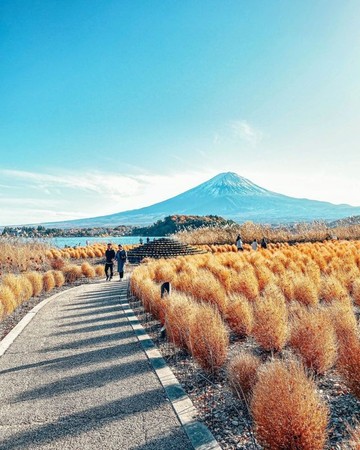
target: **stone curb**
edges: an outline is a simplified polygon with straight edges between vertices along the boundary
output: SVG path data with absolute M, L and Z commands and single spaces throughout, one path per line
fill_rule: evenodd
M 1 340 L 0 345 L 0 357 L 5 353 L 14 341 L 31 321 L 39 311 L 51 301 L 68 292 L 77 289 L 83 285 L 72 287 L 63 291 L 53 295 L 45 299 L 38 304 L 28 312 L 10 332 Z
M 163 386 L 173 408 L 191 443 L 194 449 L 199 450 L 221 450 L 220 446 L 208 428 L 202 423 L 196 420 L 196 410 L 192 402 L 173 373 L 150 337 L 146 332 L 135 315 L 128 301 L 127 291 L 120 293 L 120 303 L 127 318 L 137 338 L 149 361 L 158 378 Z

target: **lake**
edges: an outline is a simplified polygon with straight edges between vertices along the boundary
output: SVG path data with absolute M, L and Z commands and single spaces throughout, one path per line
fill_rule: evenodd
M 109 236 L 107 237 L 58 237 L 46 239 L 42 241 L 48 242 L 52 246 L 62 248 L 66 246 L 72 247 L 77 246 L 86 246 L 88 241 L 90 245 L 97 242 L 110 242 L 114 244 L 139 244 L 142 237 L 143 242 L 146 243 L 146 237 L 136 236 L 119 236 L 115 237 Z M 150 237 L 150 241 L 154 239 L 153 237 Z M 156 240 L 161 237 L 155 237 Z

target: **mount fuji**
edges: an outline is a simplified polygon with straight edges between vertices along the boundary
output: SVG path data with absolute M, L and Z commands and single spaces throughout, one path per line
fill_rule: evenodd
M 338 205 L 327 202 L 291 197 L 267 190 L 232 172 L 221 173 L 207 181 L 183 193 L 164 201 L 146 207 L 93 218 L 42 224 L 49 227 L 66 228 L 126 225 L 147 225 L 172 214 L 195 215 L 217 215 L 240 222 L 251 221 L 259 223 L 276 224 L 302 221 L 307 222 L 315 220 L 335 220 L 349 216 L 360 215 L 360 208 L 344 204 Z

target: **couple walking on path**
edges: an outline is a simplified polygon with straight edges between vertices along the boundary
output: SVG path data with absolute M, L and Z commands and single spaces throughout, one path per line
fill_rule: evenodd
M 126 262 L 127 256 L 126 252 L 123 248 L 121 244 L 118 245 L 118 249 L 116 253 L 114 249 L 112 249 L 112 245 L 113 244 L 109 243 L 106 250 L 105 255 L 106 260 L 105 265 L 105 273 L 107 281 L 112 279 L 113 275 L 113 268 L 114 260 L 118 261 L 117 262 L 117 270 L 119 274 L 120 282 L 123 278 L 124 274 L 124 267 Z

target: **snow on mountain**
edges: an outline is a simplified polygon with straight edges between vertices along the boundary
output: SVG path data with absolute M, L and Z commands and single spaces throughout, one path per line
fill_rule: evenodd
M 347 216 L 360 215 L 360 207 L 355 207 L 348 205 L 335 205 L 331 203 L 290 197 L 267 190 L 232 172 L 219 174 L 207 181 L 183 193 L 164 201 L 142 208 L 99 217 L 64 222 L 48 223 L 42 225 L 54 227 L 80 227 L 111 226 L 123 224 L 128 225 L 147 225 L 172 214 L 197 215 L 218 215 L 228 219 L 232 219 L 238 222 L 251 221 L 261 223 L 286 223 L 300 221 L 327 220 L 336 220 Z

